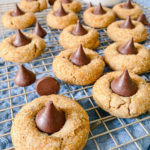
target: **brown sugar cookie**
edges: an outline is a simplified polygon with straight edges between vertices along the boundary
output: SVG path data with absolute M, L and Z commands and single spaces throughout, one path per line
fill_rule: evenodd
M 107 34 L 110 39 L 114 41 L 121 41 L 123 42 L 128 41 L 133 37 L 135 42 L 141 42 L 147 40 L 147 32 L 145 26 L 141 23 L 140 22 L 131 20 L 129 16 L 124 22 L 124 20 L 120 21 L 117 21 L 109 25 L 107 29 Z
M 28 12 L 39 12 L 47 8 L 47 1 L 45 0 L 21 0 L 20 3 L 20 7 L 23 11 Z
M 1 56 L 4 60 L 13 62 L 22 63 L 28 62 L 33 60 L 35 58 L 39 56 L 43 53 L 45 46 L 45 42 L 39 37 L 35 35 L 31 34 L 24 34 L 19 30 L 18 30 L 16 35 L 11 36 L 3 40 L 0 44 L 0 58 Z
M 61 33 L 59 39 L 60 44 L 66 49 L 69 48 L 77 48 L 81 43 L 83 47 L 91 49 L 96 49 L 100 43 L 98 38 L 99 36 L 98 31 L 93 28 L 88 27 L 86 26 L 82 26 L 80 22 L 78 22 L 77 25 L 71 25 L 65 28 Z
M 115 20 L 115 14 L 110 8 L 102 7 L 100 3 L 98 6 L 99 7 L 89 7 L 88 10 L 87 8 L 83 14 L 83 19 L 85 23 L 86 24 L 92 27 L 99 28 L 103 28 L 107 27 L 110 24 Z
M 78 49 L 74 48 L 75 49 L 68 49 L 63 51 L 57 56 L 55 58 L 53 62 L 53 70 L 56 76 L 61 80 L 67 82 L 71 84 L 78 85 L 87 85 L 92 83 L 96 81 L 100 76 L 103 72 L 105 64 L 101 56 L 97 55 L 99 54 L 94 51 L 86 48 L 83 49 L 81 45 L 80 45 Z
M 101 79 L 97 80 L 93 87 L 93 95 L 94 99 L 98 105 L 106 111 L 115 116 L 123 118 L 130 118 L 138 116 L 146 112 L 150 109 L 150 84 L 146 83 L 142 78 L 137 75 L 132 73 L 128 73 L 128 71 L 127 70 L 123 71 L 125 72 L 119 71 L 108 73 L 100 78 Z
M 48 96 L 43 96 L 34 100 L 23 107 L 16 116 L 13 122 L 11 130 L 12 141 L 14 146 L 16 150 L 22 149 L 27 150 L 27 149 L 38 150 L 48 150 L 52 149 L 55 150 L 60 150 L 64 149 L 69 150 L 82 150 L 86 143 L 88 138 L 89 130 L 89 118 L 87 114 L 81 106 L 77 102 L 66 97 L 61 95 L 52 95 Z M 55 119 L 55 115 L 56 116 L 58 120 Z M 43 119 L 43 114 L 45 116 Z
M 80 10 L 82 9 L 80 2 L 76 0 L 56 0 L 53 6 L 53 10 L 56 11 L 57 11 L 60 5 L 61 2 L 64 8 L 67 12 L 72 11 L 76 13 L 81 11 Z
M 142 9 L 140 8 L 138 4 L 134 3 L 130 3 L 132 2 L 129 0 L 125 3 L 122 3 L 118 4 L 113 7 L 113 10 L 116 14 L 118 18 L 119 17 L 121 19 L 125 19 L 129 16 L 131 16 L 132 19 L 137 19 L 140 15 L 142 13 Z
M 9 11 L 5 13 L 2 17 L 2 23 L 6 28 L 17 29 L 24 29 L 30 26 L 35 23 L 36 19 L 35 15 L 31 12 L 26 12 L 26 13 L 21 10 L 18 6 L 17 4 L 14 11 Z
M 105 61 L 109 66 L 112 70 L 122 70 L 127 69 L 131 72 L 138 74 L 144 73 L 150 69 L 150 52 L 146 47 L 142 45 L 137 43 L 133 43 L 133 39 L 132 39 L 126 43 L 122 43 L 118 42 L 112 44 L 107 47 L 104 52 L 104 57 Z
M 74 24 L 76 24 L 78 19 L 77 15 L 73 12 L 66 12 L 63 7 L 62 4 L 63 3 L 60 3 L 60 7 L 59 8 L 56 12 L 54 11 L 49 12 L 49 14 L 47 16 L 47 24 L 51 27 L 57 29 L 63 29 L 68 26 Z

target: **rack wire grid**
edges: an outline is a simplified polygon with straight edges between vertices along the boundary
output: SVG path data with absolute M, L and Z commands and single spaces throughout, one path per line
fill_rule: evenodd
M 149 112 L 136 118 L 130 119 L 123 119 L 112 116 L 101 109 L 97 106 L 92 97 L 92 85 L 84 86 L 74 86 L 63 82 L 59 80 L 60 85 L 61 84 L 59 93 L 69 97 L 75 100 L 81 104 L 88 114 L 90 119 L 90 131 L 88 140 L 84 150 L 102 150 L 109 149 L 114 150 L 118 149 L 121 150 L 123 149 L 128 150 L 132 149 L 133 150 L 139 149 L 145 150 L 149 148 L 150 142 L 150 117 Z M 35 90 L 35 84 L 27 87 L 18 87 L 14 84 L 13 79 L 16 73 L 18 68 L 18 64 L 5 61 L 0 58 L 0 150 L 6 149 L 9 150 L 14 150 L 13 146 L 10 133 L 12 122 L 16 114 L 20 109 L 23 106 L 34 99 L 38 96 Z M 61 30 L 56 30 L 49 28 L 46 24 L 46 14 L 53 8 L 49 7 L 49 8 L 40 13 L 36 13 L 37 19 L 47 32 L 48 33 L 44 40 L 45 40 L 47 46 L 43 55 L 29 63 L 24 64 L 26 67 L 36 73 L 37 80 L 44 76 L 50 75 L 55 77 L 52 71 L 52 64 L 54 57 L 64 49 L 59 45 L 58 41 L 59 35 Z M 101 45 L 97 48 L 97 52 L 102 56 L 105 48 L 112 43 L 106 34 L 106 29 L 98 29 L 100 36 Z M 0 17 L 5 12 L 14 8 L 14 1 L 12 2 L 3 1 L 0 5 Z M 0 23 L 0 40 L 4 39 L 15 33 L 16 31 L 4 28 Z M 146 14 L 148 19 L 150 19 L 150 9 L 143 6 L 141 6 L 143 10 Z M 148 40 L 142 43 L 146 46 L 150 45 L 150 28 L 147 28 L 148 34 Z M 150 82 L 150 71 L 140 76 L 142 76 L 147 82 Z M 33 26 L 23 30 L 25 31 L 32 32 Z M 79 19 L 82 20 L 83 11 L 79 12 Z M 104 73 L 111 71 L 106 65 Z M 83 10 L 86 8 L 86 4 L 83 4 Z

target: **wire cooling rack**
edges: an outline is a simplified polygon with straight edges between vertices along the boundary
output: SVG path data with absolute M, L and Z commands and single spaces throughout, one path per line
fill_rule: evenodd
M 92 85 L 86 86 L 73 86 L 69 84 L 59 81 L 61 87 L 59 93 L 69 97 L 78 101 L 88 114 L 90 119 L 90 132 L 88 141 L 84 149 L 87 150 L 104 150 L 109 149 L 114 150 L 115 149 L 135 150 L 139 149 L 144 150 L 148 149 L 150 142 L 150 117 L 149 112 L 136 118 L 130 119 L 122 119 L 112 116 L 105 112 L 96 105 L 92 97 Z M 0 150 L 6 149 L 11 150 L 13 149 L 10 132 L 12 121 L 17 113 L 23 105 L 33 100 L 38 96 L 35 90 L 35 84 L 27 87 L 18 87 L 14 84 L 13 79 L 16 73 L 18 68 L 18 64 L 4 61 L 0 58 Z M 55 77 L 52 71 L 52 63 L 54 58 L 63 48 L 59 45 L 58 41 L 60 30 L 54 30 L 50 28 L 46 25 L 46 17 L 47 13 L 52 9 L 49 8 L 40 13 L 36 13 L 37 18 L 40 23 L 45 29 L 48 33 L 45 39 L 47 46 L 43 55 L 29 63 L 23 65 L 37 74 L 37 80 L 44 76 L 50 75 Z M 102 30 L 98 30 L 100 34 L 100 38 L 101 44 L 96 51 L 103 56 L 103 50 L 113 41 L 110 41 L 106 34 L 106 29 Z M 0 23 L 0 40 L 4 39 L 15 33 L 15 30 L 11 30 L 4 28 Z M 0 2 L 0 17 L 5 12 L 14 8 L 14 3 L 9 3 L 6 1 L 1 4 Z M 142 43 L 146 46 L 150 48 L 150 28 L 147 28 L 148 33 L 149 33 L 147 42 Z M 150 82 L 150 71 L 145 74 L 141 75 L 147 82 Z M 150 9 L 145 7 L 141 6 L 146 14 L 150 21 Z M 32 32 L 33 26 L 24 30 L 28 32 Z M 82 17 L 83 11 L 78 15 L 82 23 Z M 106 65 L 104 73 L 105 72 L 111 71 Z M 83 5 L 83 10 L 85 9 L 85 5 Z

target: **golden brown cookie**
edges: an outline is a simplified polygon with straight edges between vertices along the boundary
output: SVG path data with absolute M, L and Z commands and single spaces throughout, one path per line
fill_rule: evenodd
M 61 80 L 67 82 L 71 84 L 78 85 L 87 85 L 92 83 L 96 81 L 100 76 L 103 72 L 105 64 L 101 56 L 97 55 L 99 54 L 94 51 L 86 48 L 84 48 L 84 50 L 85 54 L 90 58 L 90 62 L 87 65 L 81 66 L 74 65 L 69 59 L 72 53 L 73 54 L 76 50 L 76 48 L 72 49 L 70 49 L 62 51 L 58 56 L 56 56 L 53 62 L 53 70 L 56 76 Z
M 23 11 L 28 12 L 39 12 L 47 8 L 47 1 L 45 0 L 29 1 L 27 0 L 21 0 L 20 3 L 20 7 Z
M 56 16 L 54 15 L 55 11 L 51 11 L 47 16 L 47 24 L 51 27 L 55 29 L 63 29 L 68 26 L 74 24 L 76 24 L 78 19 L 77 15 L 73 12 L 68 12 L 68 14 L 64 16 Z
M 144 73 L 150 69 L 150 51 L 144 46 L 140 44 L 136 43 L 134 43 L 134 45 L 137 50 L 137 54 L 130 54 L 126 55 L 122 54 L 118 51 L 119 47 L 124 43 L 117 42 L 110 45 L 105 49 L 104 53 L 104 57 L 105 61 L 109 66 L 112 70 L 122 70 L 127 69 L 131 72 L 138 74 Z
M 141 42 L 147 40 L 147 33 L 146 29 L 143 24 L 137 21 L 132 21 L 132 22 L 134 26 L 134 28 L 133 29 L 121 28 L 120 27 L 121 24 L 124 23 L 124 20 L 120 21 L 117 21 L 109 25 L 107 29 L 107 34 L 110 39 L 114 41 L 121 41 L 123 42 L 128 41 L 133 37 L 135 42 Z
M 64 8 L 67 12 L 72 11 L 76 13 L 81 11 L 80 10 L 82 9 L 80 2 L 76 0 L 72 0 L 72 2 L 70 3 L 62 3 L 62 4 Z M 61 2 L 63 1 L 61 0 L 56 0 L 53 6 L 53 10 L 56 11 L 57 11 L 59 7 Z
M 103 8 L 106 13 L 105 13 L 101 15 L 96 15 L 93 13 L 96 8 L 97 7 L 91 7 L 89 8 L 85 11 L 83 15 L 83 19 L 85 23 L 86 24 L 92 27 L 99 28 L 104 28 L 108 26 L 110 24 L 115 20 L 115 15 L 113 11 L 109 8 L 103 7 Z
M 5 27 L 15 29 L 24 29 L 30 26 L 35 23 L 36 19 L 35 15 L 31 12 L 26 12 L 25 14 L 18 16 L 13 16 L 11 15 L 13 11 L 9 11 L 5 13 L 2 17 L 2 23 Z
M 39 56 L 43 53 L 45 47 L 45 43 L 44 40 L 43 40 L 39 37 L 35 35 L 30 34 L 26 34 L 31 40 L 32 41 L 28 44 L 20 47 L 16 47 L 12 44 L 15 37 L 15 35 L 14 35 L 3 40 L 0 44 L 0 58 L 1 56 L 4 60 L 13 62 L 22 63 L 28 62 L 33 60 L 35 58 Z
M 48 96 L 43 96 L 34 100 L 31 102 L 25 105 L 16 116 L 13 122 L 11 130 L 11 133 L 13 144 L 16 150 L 21 150 L 19 149 L 28 150 L 30 149 L 35 150 L 60 150 L 64 149 L 69 150 L 82 150 L 86 143 L 88 138 L 89 130 L 89 119 L 87 114 L 81 106 L 75 101 L 71 100 L 71 99 L 61 95 L 52 95 Z M 61 110 L 65 112 L 65 114 L 66 120 L 64 125 L 59 131 L 49 135 L 49 134 L 39 131 L 36 125 L 35 121 L 35 117 L 38 112 L 45 106 L 46 106 L 49 101 L 53 101 L 54 104 L 56 108 Z
M 67 27 L 61 32 L 59 39 L 60 44 L 66 49 L 71 48 L 77 48 L 81 43 L 83 46 L 83 47 L 91 49 L 96 49 L 100 43 L 99 39 L 98 38 L 99 36 L 98 31 L 93 28 L 92 28 L 85 26 L 83 27 L 87 30 L 87 34 L 80 36 L 73 35 L 72 32 L 76 26 L 77 25 L 71 25 Z
M 142 13 L 142 9 L 140 8 L 138 4 L 132 3 L 133 8 L 129 9 L 121 7 L 126 3 L 121 3 L 119 4 L 118 4 L 113 7 L 113 11 L 116 13 L 117 17 L 119 17 L 121 19 L 125 19 L 129 16 L 131 16 L 132 19 L 137 19 L 140 15 Z
M 107 74 L 103 76 L 98 80 L 96 82 L 93 87 L 93 95 L 94 99 L 98 105 L 106 111 L 115 116 L 123 118 L 129 118 L 138 116 L 146 112 L 150 109 L 150 84 L 146 83 L 142 78 L 135 74 L 131 73 L 130 72 L 130 76 L 132 79 L 137 85 L 138 89 L 136 93 L 134 95 L 127 97 L 120 96 L 114 93 L 110 87 L 111 82 L 116 78 L 120 76 L 122 73 L 121 71 L 117 71 L 115 72 L 107 73 Z

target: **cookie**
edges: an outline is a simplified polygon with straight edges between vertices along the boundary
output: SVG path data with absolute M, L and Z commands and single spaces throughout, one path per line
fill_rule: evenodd
M 47 8 L 47 1 L 45 0 L 36 0 L 32 1 L 26 0 L 21 0 L 20 3 L 20 7 L 23 11 L 28 12 L 39 12 Z
M 35 35 L 31 34 L 27 34 L 23 35 L 24 37 L 23 41 L 22 38 L 18 37 L 18 34 L 22 36 L 22 33 L 18 32 L 20 33 L 17 32 L 17 36 L 13 35 L 3 40 L 0 44 L 0 58 L 1 56 L 4 60 L 13 62 L 22 63 L 28 62 L 33 60 L 35 58 L 39 56 L 43 53 L 45 46 L 46 46 L 44 41 L 39 37 Z M 28 40 L 24 40 L 27 38 L 28 38 Z M 22 45 L 24 46 L 21 46 Z
M 62 0 L 56 0 L 53 6 L 53 10 L 56 11 L 57 11 L 59 7 L 61 2 L 62 2 L 62 4 L 64 8 L 67 12 L 72 11 L 76 13 L 81 11 L 80 10 L 82 9 L 80 2 L 76 0 L 68 0 L 70 1 Z
M 16 4 L 16 7 L 14 11 L 9 11 L 5 13 L 2 17 L 2 23 L 6 28 L 17 29 L 24 29 L 30 26 L 35 23 L 36 19 L 35 15 L 31 12 L 26 12 L 26 13 L 21 10 L 20 9 Z
M 110 45 L 105 49 L 104 53 L 104 57 L 105 61 L 109 66 L 112 70 L 122 70 L 127 69 L 131 72 L 138 74 L 144 73 L 150 69 L 150 51 L 144 46 L 140 44 L 136 43 L 134 43 L 134 45 L 137 51 L 137 54 L 123 54 L 119 52 L 119 48 L 125 43 L 117 42 Z M 125 45 L 129 46 L 131 40 Z M 127 47 L 124 47 L 124 51 L 126 48 Z
M 108 26 L 110 24 L 115 21 L 115 13 L 109 8 L 103 7 L 100 5 L 97 7 L 91 7 L 85 10 L 85 12 L 83 14 L 83 19 L 86 25 L 87 24 L 89 26 L 96 28 L 104 28 Z M 96 12 L 97 10 L 97 14 L 95 14 Z
M 61 95 L 51 95 L 49 96 L 43 96 L 34 100 L 23 107 L 16 116 L 13 122 L 11 130 L 12 141 L 15 148 L 16 149 L 21 149 L 44 150 L 55 149 L 59 150 L 63 149 L 70 150 L 79 149 L 77 150 L 82 150 L 86 143 L 88 138 L 89 130 L 89 119 L 87 114 L 81 106 L 75 101 L 71 100 L 71 99 Z M 40 131 L 37 127 L 36 123 L 35 116 L 37 116 L 38 112 L 48 105 L 49 101 L 52 101 L 54 105 L 58 111 L 63 111 L 65 114 L 65 123 L 62 128 L 58 131 L 51 134 L 48 134 Z
M 129 17 L 124 21 L 125 20 L 117 21 L 109 25 L 107 29 L 107 34 L 110 39 L 114 41 L 120 41 L 124 42 L 128 41 L 133 37 L 135 42 L 141 42 L 147 40 L 147 33 L 146 29 L 143 24 L 137 21 L 130 20 L 130 17 Z
M 135 74 L 131 73 L 130 72 L 130 76 L 132 80 L 137 86 L 136 93 L 131 96 L 126 96 L 128 97 L 121 96 L 112 91 L 111 86 L 112 81 L 117 78 L 122 74 L 122 71 L 118 71 L 114 72 L 108 73 L 107 74 L 103 76 L 98 80 L 96 82 L 93 87 L 93 97 L 97 104 L 103 109 L 113 115 L 122 118 L 129 118 L 138 116 L 146 112 L 150 109 L 150 84 L 146 83 L 142 78 Z
M 54 11 L 49 12 L 49 14 L 47 16 L 47 24 L 51 27 L 55 29 L 63 29 L 68 26 L 74 24 L 76 24 L 78 19 L 77 15 L 73 12 L 66 12 L 63 7 L 61 3 L 60 6 L 58 10 L 56 12 Z
M 81 43 L 83 47 L 91 49 L 96 49 L 98 46 L 100 44 L 98 31 L 93 28 L 92 28 L 86 26 L 82 26 L 79 21 L 77 24 L 78 25 L 71 25 L 65 28 L 61 33 L 59 39 L 60 44 L 66 49 L 71 48 L 77 48 Z M 77 34 L 75 33 L 74 32 L 74 31 L 78 33 Z
M 63 51 L 57 56 L 55 58 L 53 62 L 53 69 L 55 76 L 61 80 L 74 85 L 86 85 L 90 84 L 94 82 L 100 77 L 103 72 L 105 64 L 101 56 L 97 55 L 99 54 L 97 53 L 92 50 L 85 48 L 84 47 L 84 52 L 85 54 L 89 59 L 90 60 L 83 58 L 85 59 L 81 61 L 81 60 L 83 57 L 81 58 L 84 54 L 80 54 L 80 56 L 79 55 L 80 51 L 75 48 L 71 49 L 68 49 Z M 76 56 L 73 56 L 74 58 L 70 60 L 70 56 L 76 52 L 77 53 Z
M 131 18 L 135 20 L 136 19 L 139 17 L 142 12 L 142 10 L 139 6 L 139 5 L 135 3 L 131 3 L 129 0 L 127 3 L 122 3 L 118 4 L 113 7 L 113 10 L 116 14 L 118 18 L 119 17 L 121 19 L 125 19 L 129 16 L 131 16 Z

